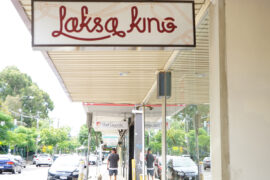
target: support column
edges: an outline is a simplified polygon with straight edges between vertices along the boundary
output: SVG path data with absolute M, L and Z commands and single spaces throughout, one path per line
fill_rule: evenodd
M 167 135 L 166 130 L 166 96 L 165 96 L 163 97 L 162 98 L 162 180 L 166 180 L 167 178 L 166 174 L 167 164 L 166 156 L 167 152 L 166 133 Z
M 134 140 L 135 144 L 134 149 L 135 160 L 136 166 L 136 180 L 140 180 L 140 174 L 143 174 L 144 160 L 144 124 L 143 111 L 139 112 L 137 112 L 135 113 L 134 126 L 135 133 Z
M 227 78 L 226 67 L 226 40 L 225 17 L 225 0 L 212 1 L 209 11 L 209 18 L 210 30 L 209 34 L 210 40 L 210 82 L 210 105 L 211 127 L 211 147 L 212 179 L 225 180 L 230 180 L 230 171 L 229 167 L 230 163 L 229 139 L 228 100 Z

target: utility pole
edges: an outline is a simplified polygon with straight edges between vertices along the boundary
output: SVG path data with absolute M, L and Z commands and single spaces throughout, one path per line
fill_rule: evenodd
M 36 155 L 38 151 L 38 143 L 40 136 L 40 134 L 38 134 L 38 136 L 36 140 L 36 153 L 35 151 Z M 38 114 L 36 118 L 37 122 L 37 132 L 39 129 L 39 111 Z
M 21 108 L 19 109 L 20 115 L 20 124 L 22 127 L 22 109 Z

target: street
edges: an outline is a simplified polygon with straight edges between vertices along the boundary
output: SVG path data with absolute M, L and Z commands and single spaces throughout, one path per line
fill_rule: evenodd
M 22 173 L 20 174 L 16 173 L 16 174 L 7 173 L 3 173 L 0 177 L 1 180 L 46 180 L 49 167 L 45 166 L 41 167 L 37 167 L 34 165 L 28 165 L 26 168 L 22 169 Z M 102 180 L 109 180 L 108 171 L 107 173 L 106 165 L 104 164 L 102 164 L 99 173 L 99 168 L 98 170 L 97 166 L 90 166 L 89 173 L 89 178 L 87 179 L 97 179 L 97 174 L 101 174 L 102 176 Z M 203 172 L 204 178 L 203 180 L 211 180 L 211 173 L 209 169 L 207 169 L 207 170 Z M 118 178 L 118 180 L 123 180 L 119 178 Z
M 50 167 L 45 166 L 41 167 L 37 167 L 34 165 L 28 165 L 26 168 L 22 169 L 22 173 L 21 174 L 15 173 L 17 174 L 7 173 L 3 173 L 0 177 L 1 180 L 46 180 L 47 178 L 48 168 Z

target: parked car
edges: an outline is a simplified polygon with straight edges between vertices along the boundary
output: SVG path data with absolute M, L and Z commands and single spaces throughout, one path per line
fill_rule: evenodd
M 36 154 L 34 154 L 33 157 L 33 162 L 32 160 L 33 164 L 36 164 L 36 159 L 38 155 Z
M 15 157 L 15 160 L 17 160 L 21 167 L 26 168 L 26 162 L 21 156 L 17 155 L 13 157 Z
M 161 179 L 162 165 L 162 157 L 158 157 L 155 159 L 154 166 L 154 172 L 155 178 L 160 179 Z M 174 157 L 172 156 L 167 155 L 166 160 L 167 160 L 167 164 L 168 166 L 168 162 Z
M 20 164 L 16 159 L 15 161 L 15 157 L 11 155 L 0 155 L 0 174 L 2 174 L 4 172 L 12 172 L 10 173 L 15 174 L 16 172 L 20 173 L 22 172 L 22 168 Z
M 176 180 L 174 179 L 181 180 L 195 180 L 198 176 L 198 168 L 197 166 L 191 158 L 187 157 L 173 157 L 168 163 L 168 179 L 171 179 Z
M 54 161 L 61 155 L 57 154 L 54 154 L 53 157 L 53 161 Z
M 211 158 L 209 157 L 205 157 L 203 160 L 203 165 L 205 171 L 207 168 L 211 168 Z
M 189 157 L 190 159 L 190 155 L 189 154 L 185 154 L 181 156 L 184 157 Z
M 51 166 L 53 162 L 53 161 L 50 155 L 46 154 L 41 154 L 37 156 L 36 161 L 36 167 L 40 167 L 42 165 L 46 165 Z
M 52 165 L 48 171 L 48 175 L 47 180 L 59 180 L 57 179 L 66 180 L 76 180 L 78 179 L 80 163 L 82 160 L 84 163 L 84 159 L 80 158 L 82 157 L 71 155 L 67 155 L 69 156 L 61 156 L 58 158 L 56 160 Z
M 89 163 L 88 161 L 89 165 L 97 165 L 98 161 L 98 157 L 95 155 L 90 155 L 89 158 Z

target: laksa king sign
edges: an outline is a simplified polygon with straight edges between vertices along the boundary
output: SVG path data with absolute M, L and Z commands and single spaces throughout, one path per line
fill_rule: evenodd
M 97 1 L 79 0 L 75 1 L 67 0 L 32 0 L 32 34 L 34 47 L 51 46 L 151 46 L 194 47 L 195 45 L 194 1 Z

